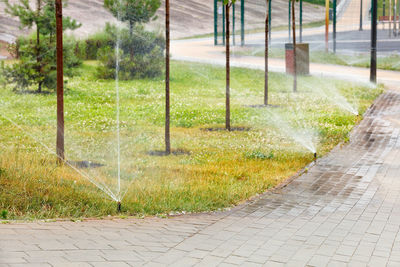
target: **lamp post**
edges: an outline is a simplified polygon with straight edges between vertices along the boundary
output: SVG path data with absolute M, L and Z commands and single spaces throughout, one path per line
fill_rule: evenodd
M 62 0 L 56 0 L 55 4 L 56 10 L 56 44 L 57 66 L 57 129 L 56 148 L 57 160 L 58 164 L 62 164 L 65 160 L 64 147 L 64 101 L 63 96 L 64 92 L 63 71 L 63 30 L 62 17 L 63 19 L 62 10 Z
M 377 65 L 377 48 L 376 50 L 377 44 L 377 0 L 372 0 L 372 9 L 371 30 L 371 53 L 370 74 L 370 81 L 374 83 L 376 83 L 377 79 L 376 75 L 377 69 L 376 71 Z

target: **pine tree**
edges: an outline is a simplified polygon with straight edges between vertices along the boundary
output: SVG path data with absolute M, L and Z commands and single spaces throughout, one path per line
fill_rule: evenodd
M 26 29 L 35 29 L 35 35 L 27 37 L 18 37 L 18 46 L 13 46 L 18 50 L 13 53 L 19 55 L 19 61 L 11 66 L 3 67 L 3 72 L 6 80 L 15 85 L 15 89 L 25 89 L 33 84 L 37 84 L 37 91 L 41 93 L 43 86 L 50 88 L 55 88 L 55 72 L 56 68 L 55 43 L 56 24 L 55 17 L 55 4 L 54 0 L 37 0 L 34 7 L 29 4 L 29 0 L 21 0 L 16 4 L 10 4 L 9 0 L 5 0 L 6 8 L 6 12 L 11 15 L 19 18 L 21 28 Z M 63 30 L 69 29 L 73 30 L 81 26 L 80 24 L 68 17 L 63 18 Z M 68 68 L 78 64 L 78 61 L 70 51 L 66 51 L 65 65 L 68 74 Z M 69 49 L 67 44 L 65 49 Z

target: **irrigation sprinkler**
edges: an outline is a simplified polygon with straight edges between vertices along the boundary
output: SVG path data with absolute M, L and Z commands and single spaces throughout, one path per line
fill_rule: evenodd
M 121 210 L 121 203 L 122 202 L 118 201 L 117 206 L 117 210 L 120 214 Z
M 315 151 L 314 156 L 314 160 L 316 163 L 317 159 L 317 153 Z

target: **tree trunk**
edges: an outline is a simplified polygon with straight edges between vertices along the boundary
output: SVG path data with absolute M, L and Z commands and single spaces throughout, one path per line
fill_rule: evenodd
M 226 19 L 226 24 L 225 22 L 226 28 L 226 130 L 230 131 L 231 130 L 230 119 L 230 35 L 229 14 L 230 6 L 228 2 L 225 7 Z
M 41 61 L 40 52 L 41 54 L 40 47 L 40 27 L 38 22 L 40 14 L 41 8 L 41 0 L 37 0 L 37 9 L 36 26 L 36 38 L 37 36 L 36 43 L 36 55 L 37 71 L 39 76 L 41 73 Z M 39 82 L 38 87 L 38 92 L 41 93 L 42 89 L 42 82 Z
M 133 21 L 129 21 L 129 25 L 130 41 L 130 60 L 133 61 L 134 59 L 134 55 L 133 38 L 133 27 L 134 23 Z
M 165 0 L 166 10 L 166 107 L 165 136 L 166 154 L 170 154 L 171 153 L 170 132 L 170 15 L 169 0 Z
M 62 0 L 56 0 L 56 42 L 57 64 L 57 130 L 56 151 L 58 159 L 58 164 L 62 164 L 65 160 L 64 149 L 64 96 L 63 65 L 63 37 L 62 14 Z
M 266 4 L 267 8 L 265 24 L 265 79 L 264 98 L 264 105 L 268 105 L 268 64 L 269 42 L 268 44 L 269 38 L 269 10 L 268 5 L 270 0 L 266 0 Z
M 296 45 L 296 35 L 295 16 L 295 1 L 293 0 L 292 3 L 292 20 L 293 44 L 293 62 L 294 66 L 293 71 L 293 79 L 294 77 L 293 86 L 293 91 L 296 92 L 297 92 L 297 64 Z

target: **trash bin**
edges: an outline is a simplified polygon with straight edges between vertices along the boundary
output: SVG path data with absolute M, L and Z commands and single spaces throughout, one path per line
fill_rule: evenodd
M 310 73 L 309 68 L 309 44 L 307 43 L 300 43 L 296 44 L 296 62 L 297 68 L 296 68 L 298 76 L 299 75 L 307 75 Z M 293 43 L 286 43 L 285 46 L 286 71 L 287 74 L 293 75 L 294 71 L 294 58 Z

